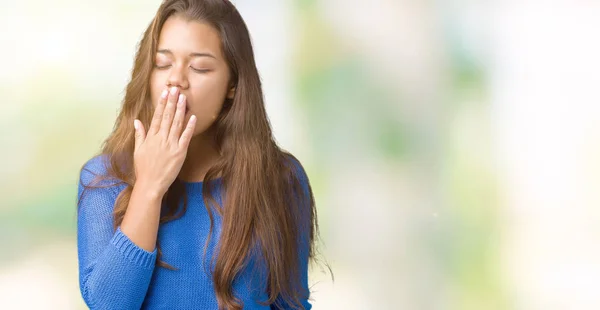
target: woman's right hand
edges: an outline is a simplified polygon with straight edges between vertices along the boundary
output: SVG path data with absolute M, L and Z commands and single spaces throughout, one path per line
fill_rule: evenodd
M 173 86 L 169 92 L 166 88 L 163 92 L 156 107 L 150 127 L 147 133 L 139 120 L 134 120 L 135 134 L 134 166 L 136 178 L 136 184 L 142 184 L 145 188 L 162 197 L 174 181 L 179 173 L 187 155 L 187 150 L 196 125 L 196 116 L 192 115 L 182 133 L 182 129 L 186 110 L 185 95 L 179 93 L 179 89 Z

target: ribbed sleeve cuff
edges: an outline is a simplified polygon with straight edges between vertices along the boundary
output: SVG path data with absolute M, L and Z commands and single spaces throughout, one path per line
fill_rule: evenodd
M 125 256 L 128 260 L 137 265 L 144 268 L 149 269 L 153 268 L 155 266 L 157 254 L 157 249 L 155 248 L 153 252 L 149 252 L 141 248 L 134 243 L 121 231 L 120 227 L 118 227 L 112 239 L 111 240 L 111 244 L 115 246 L 120 253 Z

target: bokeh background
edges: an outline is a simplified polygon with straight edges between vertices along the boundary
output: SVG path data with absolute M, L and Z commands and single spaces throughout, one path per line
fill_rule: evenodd
M 253 37 L 257 62 L 264 84 L 267 107 L 277 140 L 304 163 L 315 192 L 321 226 L 322 256 L 333 268 L 335 281 L 317 265 L 311 271 L 314 309 L 525 309 L 600 309 L 600 100 L 600 5 L 599 1 L 464 0 L 233 0 L 244 17 Z M 0 258 L 0 309 L 85 309 L 78 287 L 76 240 L 76 189 L 80 166 L 96 153 L 113 126 L 133 61 L 136 45 L 161 1 L 0 0 Z

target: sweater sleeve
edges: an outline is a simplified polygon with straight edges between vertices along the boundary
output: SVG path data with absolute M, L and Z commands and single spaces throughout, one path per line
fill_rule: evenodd
M 298 272 L 304 293 L 305 291 L 304 298 L 299 299 L 303 309 L 310 310 L 312 306 L 308 299 L 310 295 L 310 289 L 308 283 L 308 273 L 309 253 L 310 241 L 309 237 L 310 229 L 305 225 L 300 225 L 299 234 L 298 254 L 299 256 L 299 268 Z M 311 195 L 310 185 L 307 174 L 298 160 L 294 158 L 290 158 L 293 170 L 295 171 L 302 188 L 302 193 L 301 193 L 306 200 L 302 199 L 298 200 L 304 202 L 298 206 L 301 208 L 300 217 L 305 218 L 309 216 L 311 205 L 308 203 Z M 271 305 L 271 309 L 280 309 L 287 310 L 296 309 L 288 304 L 280 295 L 276 300 L 274 304 Z M 294 198 L 299 199 L 299 197 Z
M 308 278 L 308 242 L 302 242 L 299 252 L 300 258 L 299 263 L 300 271 L 299 269 L 300 278 L 304 291 L 309 293 Z M 289 310 L 296 309 L 288 304 L 280 295 L 276 300 L 270 307 L 273 310 L 279 309 L 284 310 Z M 299 299 L 303 308 L 301 309 L 310 310 L 313 306 L 309 303 L 308 298 L 309 296 L 307 294 L 306 298 Z
M 86 163 L 80 175 L 78 194 L 77 238 L 78 250 L 80 291 L 85 302 L 90 309 L 140 309 L 146 294 L 152 275 L 156 261 L 157 251 L 149 252 L 137 246 L 118 228 L 114 232 L 113 225 L 113 209 L 118 193 L 116 185 L 102 188 L 87 188 L 84 193 L 84 185 L 89 185 L 96 175 L 105 173 L 100 157 L 96 157 Z M 106 180 L 97 185 L 102 186 L 110 185 Z

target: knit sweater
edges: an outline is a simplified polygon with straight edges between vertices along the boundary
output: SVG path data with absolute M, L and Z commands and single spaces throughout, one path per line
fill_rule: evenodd
M 202 192 L 203 182 L 184 183 L 188 197 L 188 207 L 182 218 L 160 224 L 157 238 L 162 250 L 161 260 L 176 268 L 172 270 L 157 266 L 157 249 L 151 252 L 144 250 L 130 240 L 119 228 L 113 229 L 113 211 L 116 198 L 126 186 L 122 184 L 101 188 L 88 188 L 81 197 L 85 185 L 89 185 L 96 175 L 106 175 L 106 158 L 98 155 L 87 162 L 81 172 L 78 193 L 79 198 L 77 226 L 80 289 L 83 298 L 89 309 L 182 309 L 219 309 L 213 285 L 210 267 L 212 255 L 218 247 L 218 242 L 221 229 L 221 217 L 213 210 L 214 227 L 212 236 L 204 254 L 210 226 L 209 214 L 204 204 Z M 232 284 L 232 292 L 243 304 L 244 309 L 276 309 L 275 305 L 267 306 L 261 305 L 258 301 L 266 301 L 268 296 L 264 285 L 267 271 L 251 259 L 237 275 Z M 301 282 L 308 293 L 308 242 L 300 242 L 299 255 Z M 217 178 L 212 196 L 221 204 L 221 184 Z M 309 181 L 301 168 L 300 178 L 304 188 Z M 311 305 L 305 298 L 302 303 L 305 309 L 310 309 Z M 284 309 L 291 308 L 278 298 Z M 105 180 L 99 185 L 111 185 Z

